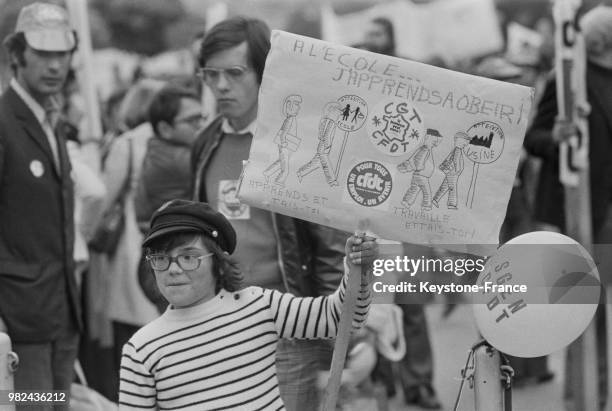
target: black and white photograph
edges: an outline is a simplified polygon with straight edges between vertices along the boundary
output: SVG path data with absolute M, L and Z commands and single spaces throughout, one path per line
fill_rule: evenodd
M 0 0 L 0 411 L 231 411 L 612 411 L 612 298 L 612 152 L 612 0 Z

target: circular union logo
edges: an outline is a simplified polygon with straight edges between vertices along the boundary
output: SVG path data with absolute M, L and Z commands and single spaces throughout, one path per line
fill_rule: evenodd
M 392 190 L 392 179 L 389 171 L 383 164 L 373 161 L 366 161 L 360 163 L 353 167 L 349 173 L 347 180 L 347 186 L 349 194 L 354 201 L 363 206 L 370 207 L 378 206 L 387 200 Z
M 409 153 L 415 150 L 422 143 L 426 133 L 426 128 L 424 124 L 423 115 L 417 108 L 402 100 L 396 99 L 389 101 L 382 101 L 374 107 L 372 117 L 367 124 L 368 133 L 371 143 L 381 152 L 386 155 L 393 156 L 401 156 Z
M 490 121 L 482 121 L 471 126 L 466 132 L 470 138 L 469 142 L 463 149 L 466 156 L 472 161 L 476 163 L 483 164 L 491 163 L 497 160 L 500 156 L 503 150 L 505 141 L 503 131 L 499 125 Z
M 368 109 L 366 101 L 360 97 L 355 95 L 346 95 L 339 98 L 338 102 L 341 106 L 340 110 L 341 114 L 337 122 L 337 126 L 343 131 L 350 132 L 357 130 L 363 126 L 368 114 Z

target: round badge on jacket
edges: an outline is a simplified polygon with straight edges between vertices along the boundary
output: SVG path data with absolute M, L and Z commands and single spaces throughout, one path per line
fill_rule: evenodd
M 35 177 L 38 178 L 42 177 L 44 173 L 44 167 L 41 161 L 37 160 L 33 160 L 30 164 L 30 170 Z

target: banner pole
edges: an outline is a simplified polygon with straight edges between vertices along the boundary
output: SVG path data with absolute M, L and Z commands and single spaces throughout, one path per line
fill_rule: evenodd
M 556 55 L 555 59 L 558 114 L 557 120 L 574 123 L 580 131 L 566 142 L 560 143 L 559 158 L 559 178 L 564 187 L 566 233 L 584 246 L 587 251 L 592 254 L 592 236 L 589 169 L 588 158 L 588 120 L 580 111 L 586 104 L 586 54 L 584 42 L 578 23 L 578 14 L 582 0 L 555 0 L 553 7 L 553 15 L 555 23 L 555 41 Z M 568 347 L 565 389 L 569 410 L 582 411 L 597 411 L 599 407 L 597 346 L 594 320 L 580 337 Z
M 344 301 L 342 305 L 342 309 L 334 347 L 328 383 L 324 394 L 321 411 L 332 411 L 336 409 L 336 405 L 341 384 L 342 371 L 343 371 L 351 335 L 353 317 L 356 306 L 361 285 L 361 275 L 355 275 L 358 273 L 351 273 L 348 278 Z M 365 235 L 367 222 L 360 222 L 358 227 L 365 227 L 354 232 L 356 236 Z M 361 266 L 361 270 L 368 269 Z

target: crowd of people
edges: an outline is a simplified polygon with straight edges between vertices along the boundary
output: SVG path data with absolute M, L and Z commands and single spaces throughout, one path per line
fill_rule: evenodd
M 75 362 L 79 359 L 92 386 L 125 409 L 317 409 L 323 391 L 349 275 L 361 275 L 361 286 L 353 320 L 354 329 L 342 389 L 371 399 L 383 410 L 384 399 L 401 394 L 405 403 L 427 409 L 442 409 L 433 381 L 434 361 L 425 310 L 428 298 L 370 306 L 368 265 L 378 256 L 377 240 L 364 234 L 353 234 L 242 204 L 236 197 L 237 184 L 256 129 L 259 89 L 270 44 L 270 31 L 264 21 L 241 16 L 223 20 L 197 39 L 197 71 L 192 78 L 173 80 L 136 77 L 132 85 L 116 90 L 103 105 L 104 139 L 94 140 L 84 134 L 82 102 L 70 63 L 79 43 L 64 9 L 51 3 L 35 3 L 21 9 L 14 32 L 4 40 L 14 76 L 0 98 L 0 331 L 9 334 L 20 365 L 14 376 L 16 390 L 70 390 Z M 557 103 L 550 50 L 544 50 L 527 58 L 503 52 L 454 67 L 441 56 L 427 63 L 533 87 L 537 95 L 499 243 L 537 228 L 564 232 L 563 190 L 558 180 L 558 144 L 576 131 L 574 124 L 556 121 Z M 612 61 L 612 6 L 596 6 L 581 19 L 588 55 L 587 84 L 589 104 L 591 198 L 594 242 L 605 243 L 612 241 Z M 380 17 L 371 21 L 357 47 L 395 57 L 394 27 L 388 19 Z M 510 359 L 518 385 L 543 383 L 553 378 L 545 359 Z M 453 169 L 464 165 L 450 157 L 445 192 L 428 199 L 434 206 L 448 190 L 448 207 L 453 205 Z M 201 96 L 204 83 L 216 101 L 216 115 L 206 118 Z M 302 101 L 291 95 L 283 105 L 288 129 Z M 415 244 L 401 244 L 405 255 L 434 255 L 437 250 Z M 598 312 L 600 358 L 606 358 L 605 316 Z M 401 342 L 400 354 L 390 351 L 383 337 L 393 333 Z M 448 297 L 444 316 L 451 316 L 459 300 Z M 278 169 L 291 153 L 279 146 Z M 607 369 L 599 372 L 604 402 Z M 271 169 L 268 177 L 284 181 L 283 173 Z M 96 161 L 87 156 L 89 144 L 95 145 Z M 459 152 L 465 137 L 454 136 Z M 68 409 L 56 404 L 39 409 Z M 341 396 L 341 404 L 349 404 L 351 396 Z M 437 130 L 427 130 L 434 143 Z

